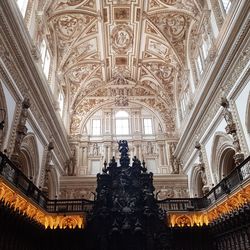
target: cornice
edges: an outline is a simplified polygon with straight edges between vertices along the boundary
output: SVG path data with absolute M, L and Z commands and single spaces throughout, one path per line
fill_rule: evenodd
M 231 33 L 231 37 L 227 42 L 223 50 L 219 55 L 210 74 L 203 84 L 203 88 L 198 99 L 198 101 L 191 114 L 188 122 L 177 146 L 176 153 L 178 157 L 182 156 L 182 159 L 187 160 L 188 156 L 193 148 L 194 143 L 199 137 L 205 133 L 205 131 L 218 111 L 220 107 L 219 100 L 221 92 L 219 91 L 223 88 L 227 95 L 233 87 L 233 85 L 242 71 L 247 64 L 249 59 L 250 49 L 249 28 L 250 24 L 249 13 L 249 3 L 246 3 L 246 7 L 244 8 Z M 223 80 L 227 78 L 227 81 Z
M 54 139 L 58 148 L 57 153 L 62 164 L 70 155 L 70 149 L 67 140 L 67 136 L 65 128 L 63 126 L 62 122 L 59 121 L 58 116 L 53 105 L 53 100 L 44 77 L 38 68 L 32 54 L 32 50 L 33 46 L 27 30 L 24 28 L 24 24 L 20 19 L 20 14 L 17 10 L 12 1 L 1 1 L 0 6 L 1 7 L 0 12 L 1 28 L 3 32 L 2 35 L 4 38 L 8 48 L 4 48 L 10 53 L 12 59 L 9 64 L 8 71 L 11 67 L 13 74 L 19 75 L 19 81 L 15 82 L 20 90 L 23 97 L 25 96 L 30 98 L 32 104 L 31 111 L 37 121 L 43 128 L 48 140 L 52 136 Z

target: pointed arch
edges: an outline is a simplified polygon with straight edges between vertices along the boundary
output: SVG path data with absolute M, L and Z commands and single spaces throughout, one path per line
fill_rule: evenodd
M 216 132 L 213 141 L 211 149 L 212 151 L 211 158 L 211 162 L 212 172 L 214 175 L 216 182 L 217 183 L 227 175 L 229 174 L 234 167 L 234 161 L 233 157 L 235 153 L 235 151 L 233 145 L 233 140 L 230 136 L 223 132 Z

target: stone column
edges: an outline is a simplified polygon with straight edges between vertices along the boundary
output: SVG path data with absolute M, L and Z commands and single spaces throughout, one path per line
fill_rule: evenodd
M 244 155 L 241 151 L 241 148 L 239 140 L 237 133 L 236 125 L 233 119 L 232 113 L 229 108 L 229 103 L 226 97 L 224 95 L 221 99 L 221 106 L 224 108 L 223 113 L 224 118 L 227 124 L 227 125 L 225 128 L 227 134 L 231 134 L 231 135 L 233 138 L 233 143 L 235 150 L 234 160 L 237 167 L 244 159 Z

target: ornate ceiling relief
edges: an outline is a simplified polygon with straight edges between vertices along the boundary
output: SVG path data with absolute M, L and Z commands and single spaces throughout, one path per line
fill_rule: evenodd
M 124 0 L 106 0 L 102 1 L 90 0 L 62 0 L 52 2 L 47 13 L 51 40 L 54 45 L 53 53 L 55 57 L 57 71 L 60 76 L 67 101 L 68 106 L 72 111 L 70 119 L 70 133 L 80 133 L 80 123 L 85 120 L 88 114 L 105 103 L 112 103 L 119 107 L 129 106 L 133 103 L 139 103 L 160 114 L 165 123 L 168 132 L 175 132 L 176 111 L 175 95 L 176 85 L 180 78 L 181 69 L 185 68 L 186 59 L 187 36 L 191 20 L 198 15 L 200 8 L 193 0 L 151 0 L 147 1 L 139 0 L 128 1 Z
M 160 13 L 149 16 L 149 20 L 158 28 L 173 47 L 173 48 L 180 59 L 183 63 L 185 60 L 185 46 L 186 32 L 188 28 L 189 23 L 188 25 L 189 20 L 186 16 L 178 13 Z
M 116 26 L 115 26 L 111 33 L 112 45 L 112 49 L 118 54 L 126 54 L 128 51 L 132 46 L 133 40 L 133 36 L 132 29 L 127 25 L 118 25 Z

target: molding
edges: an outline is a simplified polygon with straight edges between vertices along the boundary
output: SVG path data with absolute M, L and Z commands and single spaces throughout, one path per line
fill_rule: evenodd
M 16 8 L 10 0 L 1 2 L 2 7 L 0 10 L 0 15 L 2 34 L 3 39 L 5 40 L 6 48 L 2 47 L 0 48 L 13 57 L 9 60 L 3 60 L 4 63 L 14 81 L 17 85 L 23 97 L 25 96 L 30 98 L 32 104 L 30 110 L 38 123 L 39 123 L 48 140 L 52 135 L 56 143 L 55 150 L 58 158 L 59 158 L 62 166 L 66 159 L 70 157 L 70 148 L 67 139 L 66 131 L 58 116 L 53 104 L 53 99 L 44 77 L 37 65 L 31 52 L 33 47 L 30 36 L 27 33 L 27 29 L 23 29 L 23 25 L 19 19 Z M 13 83 L 7 79 L 8 84 L 10 85 Z M 5 76 L 8 75 L 5 71 Z
M 199 99 L 190 117 L 184 132 L 181 137 L 176 150 L 177 157 L 181 156 L 184 162 L 188 159 L 191 151 L 196 140 L 202 136 L 216 114 L 220 108 L 219 99 L 221 94 L 220 89 L 223 88 L 226 94 L 228 94 L 238 78 L 241 74 L 243 69 L 249 62 L 250 48 L 249 34 L 250 32 L 250 20 L 242 13 L 238 22 L 237 25 L 242 27 L 239 32 L 234 31 L 231 40 L 227 43 L 226 47 L 231 47 L 230 51 L 225 50 L 218 58 L 212 73 L 203 88 L 199 97 Z M 198 135 L 195 139 L 193 135 Z M 223 79 L 227 76 L 227 80 Z

